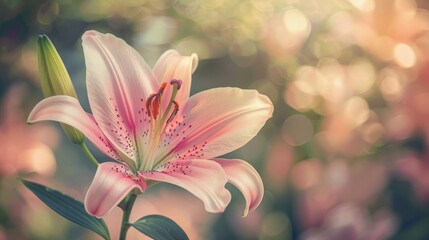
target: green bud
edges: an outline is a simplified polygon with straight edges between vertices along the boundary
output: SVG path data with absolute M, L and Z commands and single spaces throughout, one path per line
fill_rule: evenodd
M 46 35 L 40 35 L 38 39 L 38 64 L 41 83 L 41 87 L 45 97 L 48 97 L 58 95 L 66 95 L 77 98 L 77 95 L 68 73 L 63 62 L 56 49 L 50 40 Z M 73 143 L 80 144 L 85 140 L 85 136 L 78 130 L 65 124 L 61 124 L 63 129 L 67 136 Z

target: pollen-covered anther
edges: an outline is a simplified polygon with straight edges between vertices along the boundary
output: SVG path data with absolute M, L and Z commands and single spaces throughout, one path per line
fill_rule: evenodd
M 162 95 L 167 85 L 165 82 L 160 86 L 160 87 L 157 93 L 149 96 L 146 102 L 146 106 L 149 117 L 154 117 L 152 118 L 156 119 L 159 113 Z

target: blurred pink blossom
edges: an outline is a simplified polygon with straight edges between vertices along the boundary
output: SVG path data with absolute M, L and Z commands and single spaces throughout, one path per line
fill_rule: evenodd
M 2 113 L 0 121 L 0 139 L 1 143 L 0 150 L 0 176 L 8 175 L 12 175 L 20 173 L 35 173 L 47 176 L 53 175 L 56 168 L 56 161 L 52 149 L 58 144 L 58 134 L 55 129 L 46 125 L 41 125 L 30 127 L 25 123 L 25 118 L 22 112 L 22 96 L 25 96 L 27 89 L 22 86 L 15 86 L 10 88 L 6 96 L 4 97 L 1 109 Z
M 407 180 L 411 182 L 413 190 L 416 194 L 418 199 L 425 202 L 429 202 L 429 158 L 428 154 L 421 155 L 409 153 L 399 159 L 395 163 L 395 169 L 398 174 Z
M 361 1 L 349 0 L 358 10 L 354 16 L 355 23 L 353 27 L 357 43 L 368 52 L 378 58 L 379 60 L 388 62 L 392 61 L 402 68 L 411 68 L 416 66 L 418 62 L 417 58 L 420 58 L 426 50 L 420 43 L 426 41 L 429 36 L 423 34 L 429 30 L 429 16 L 426 11 L 417 7 L 416 1 L 412 0 L 394 1 L 387 0 Z
M 290 168 L 295 158 L 294 154 L 292 150 L 284 141 L 281 137 L 275 137 L 272 141 L 270 148 L 267 155 L 265 169 L 265 187 L 277 192 L 280 192 L 284 190 L 288 182 Z
M 334 207 L 325 218 L 322 226 L 318 228 L 307 229 L 298 239 L 303 240 L 382 240 L 386 239 L 393 234 L 396 228 L 396 220 L 390 211 L 382 209 L 377 211 L 370 217 L 365 209 L 365 208 L 360 205 L 351 203 L 347 203 Z
M 388 176 L 386 166 L 379 162 L 375 161 L 359 161 L 355 163 L 348 163 L 342 160 L 331 160 L 328 164 L 324 165 L 317 159 L 308 159 L 300 162 L 294 165 L 291 171 L 292 182 L 294 186 L 298 191 L 296 201 L 298 207 L 296 210 L 302 225 L 306 228 L 319 226 L 322 222 L 326 215 L 332 208 L 345 202 L 354 202 L 364 206 L 374 201 L 380 192 L 386 185 Z

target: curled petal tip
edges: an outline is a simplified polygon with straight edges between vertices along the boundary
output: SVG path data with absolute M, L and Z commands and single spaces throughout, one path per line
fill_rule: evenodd
M 187 190 L 203 201 L 206 212 L 217 213 L 223 212 L 231 200 L 231 193 L 224 187 L 227 182 L 227 177 L 220 165 L 210 160 L 196 159 L 198 160 L 175 160 L 170 162 L 164 166 L 166 169 L 161 168 L 156 171 L 140 173 L 141 175 L 147 179 L 174 184 Z M 183 171 L 163 171 L 172 166 L 175 168 L 183 169 Z
M 196 68 L 197 68 L 199 59 L 198 60 L 198 55 L 195 53 L 194 53 L 190 55 L 192 63 L 191 71 L 192 73 L 195 72 Z
M 258 173 L 251 165 L 246 162 L 242 160 L 236 159 L 214 159 L 214 161 L 220 164 L 226 173 L 228 177 L 228 181 L 239 189 L 242 193 L 245 199 L 246 204 L 245 209 L 243 213 L 243 217 L 247 216 L 251 212 L 258 207 L 262 200 L 263 199 L 264 191 L 262 180 Z
M 97 31 L 93 30 L 89 30 L 85 32 L 82 37 L 83 38 L 90 36 L 94 36 L 101 35 L 101 33 Z

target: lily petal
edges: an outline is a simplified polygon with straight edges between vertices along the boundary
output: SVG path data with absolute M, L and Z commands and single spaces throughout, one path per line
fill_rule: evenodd
M 178 102 L 185 102 L 189 98 L 191 85 L 191 77 L 192 73 L 196 70 L 198 63 L 198 57 L 195 53 L 190 56 L 184 56 L 180 55 L 177 51 L 173 50 L 168 50 L 162 55 L 154 66 L 153 71 L 158 81 L 158 87 L 164 82 L 168 83 L 172 80 L 176 79 L 182 81 L 180 89 L 177 93 L 176 100 Z M 166 87 L 164 95 L 169 96 L 171 95 L 172 87 Z M 164 102 L 164 109 L 168 103 L 168 102 Z
M 88 96 L 92 112 L 100 128 L 115 147 L 128 157 L 134 160 L 136 159 L 136 140 L 135 140 L 137 124 L 147 116 L 144 113 L 144 102 L 149 95 L 154 92 L 153 84 L 157 81 L 151 70 L 140 55 L 131 47 L 122 40 L 110 34 L 104 34 L 94 31 L 88 31 L 82 36 L 87 74 L 87 82 Z
M 261 177 L 255 169 L 248 163 L 242 160 L 236 159 L 224 159 L 218 158 L 213 160 L 221 165 L 228 177 L 228 181 L 238 188 L 242 193 L 245 199 L 246 204 L 243 216 L 247 216 L 247 214 L 257 208 L 261 202 L 264 194 L 264 189 Z
M 216 162 L 208 160 L 202 160 L 174 160 L 163 164 L 153 171 L 143 172 L 141 174 L 144 178 L 174 184 L 187 190 L 203 201 L 205 208 L 208 212 L 223 212 L 231 199 L 231 195 L 225 187 L 227 181 L 227 177 L 221 166 Z
M 27 122 L 30 123 L 36 123 L 42 121 L 47 121 L 47 120 L 60 122 L 66 124 L 75 128 L 82 132 L 97 148 L 105 154 L 119 161 L 119 157 L 113 147 L 104 135 L 93 118 L 91 114 L 86 113 L 81 106 L 77 99 L 69 96 L 61 95 L 57 96 L 53 96 L 42 100 L 35 106 L 29 115 Z
M 145 180 L 141 177 L 133 178 L 130 170 L 124 164 L 110 162 L 106 162 L 98 165 L 97 171 L 85 197 L 84 205 L 88 213 L 99 218 L 103 217 L 107 214 L 124 199 L 131 190 L 136 188 L 143 192 L 147 187 Z
M 171 123 L 166 132 L 173 132 L 175 142 L 171 143 L 172 149 L 169 154 L 175 153 L 177 158 L 183 159 L 194 158 L 199 158 L 210 159 L 227 153 L 237 149 L 245 144 L 253 138 L 259 131 L 268 119 L 272 116 L 273 106 L 270 100 L 265 96 L 260 94 L 254 90 L 244 90 L 237 88 L 216 88 L 210 90 L 204 91 L 192 96 L 182 109 L 181 117 L 176 124 Z

